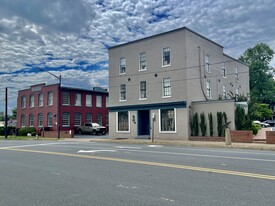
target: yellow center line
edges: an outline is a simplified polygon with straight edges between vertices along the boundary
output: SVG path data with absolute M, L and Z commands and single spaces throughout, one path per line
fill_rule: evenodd
M 260 174 L 243 172 L 226 170 L 217 169 L 201 167 L 197 167 L 184 165 L 171 164 L 167 163 L 153 162 L 148 161 L 136 160 L 117 158 L 110 157 L 96 156 L 82 155 L 78 154 L 74 154 L 55 152 L 33 150 L 31 150 L 12 148 L 0 148 L 0 150 L 6 150 L 13 151 L 26 152 L 44 154 L 52 155 L 56 155 L 72 157 L 77 157 L 91 159 L 120 162 L 125 163 L 137 164 L 142 165 L 146 165 L 162 167 L 163 167 L 186 170 L 199 171 L 204 172 L 221 174 L 232 175 L 236 176 L 249 177 L 261 179 L 275 180 L 275 176 Z

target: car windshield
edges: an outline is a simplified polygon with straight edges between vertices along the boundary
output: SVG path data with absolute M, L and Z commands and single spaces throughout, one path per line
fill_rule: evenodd
M 101 126 L 97 123 L 92 123 L 93 128 L 94 127 L 96 127 Z

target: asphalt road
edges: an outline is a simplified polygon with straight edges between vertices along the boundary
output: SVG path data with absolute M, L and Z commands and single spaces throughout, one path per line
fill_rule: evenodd
M 184 147 L 178 147 L 154 145 L 127 145 L 93 142 L 35 141 L 0 141 L 0 206 L 19 206 L 79 205 L 110 205 L 115 206 L 130 205 L 172 205 L 200 206 L 204 205 L 215 206 L 238 206 L 243 205 L 256 206 L 275 205 L 274 193 L 275 189 L 275 153 L 269 151 Z

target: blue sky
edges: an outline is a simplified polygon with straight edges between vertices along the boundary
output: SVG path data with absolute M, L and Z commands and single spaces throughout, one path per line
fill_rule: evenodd
M 62 74 L 62 85 L 67 86 L 74 86 L 88 89 L 97 86 L 108 87 L 108 47 L 131 41 L 185 26 L 224 46 L 224 53 L 237 58 L 248 48 L 262 42 L 267 43 L 275 52 L 275 17 L 274 13 L 275 7 L 275 0 L 239 0 L 233 1 L 209 0 L 84 0 L 0 0 L 0 111 L 4 111 L 5 87 L 9 87 L 9 111 L 16 106 L 17 90 L 29 88 L 30 85 L 43 83 L 51 84 L 59 81 L 44 71 L 49 71 L 58 76 Z M 275 67 L 275 59 L 272 59 L 271 66 Z

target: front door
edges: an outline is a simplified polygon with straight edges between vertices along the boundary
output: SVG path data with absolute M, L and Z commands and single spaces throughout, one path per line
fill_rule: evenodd
M 150 114 L 149 110 L 142 110 L 138 111 L 138 136 L 140 137 L 144 136 L 142 137 L 149 138 L 150 136 Z

